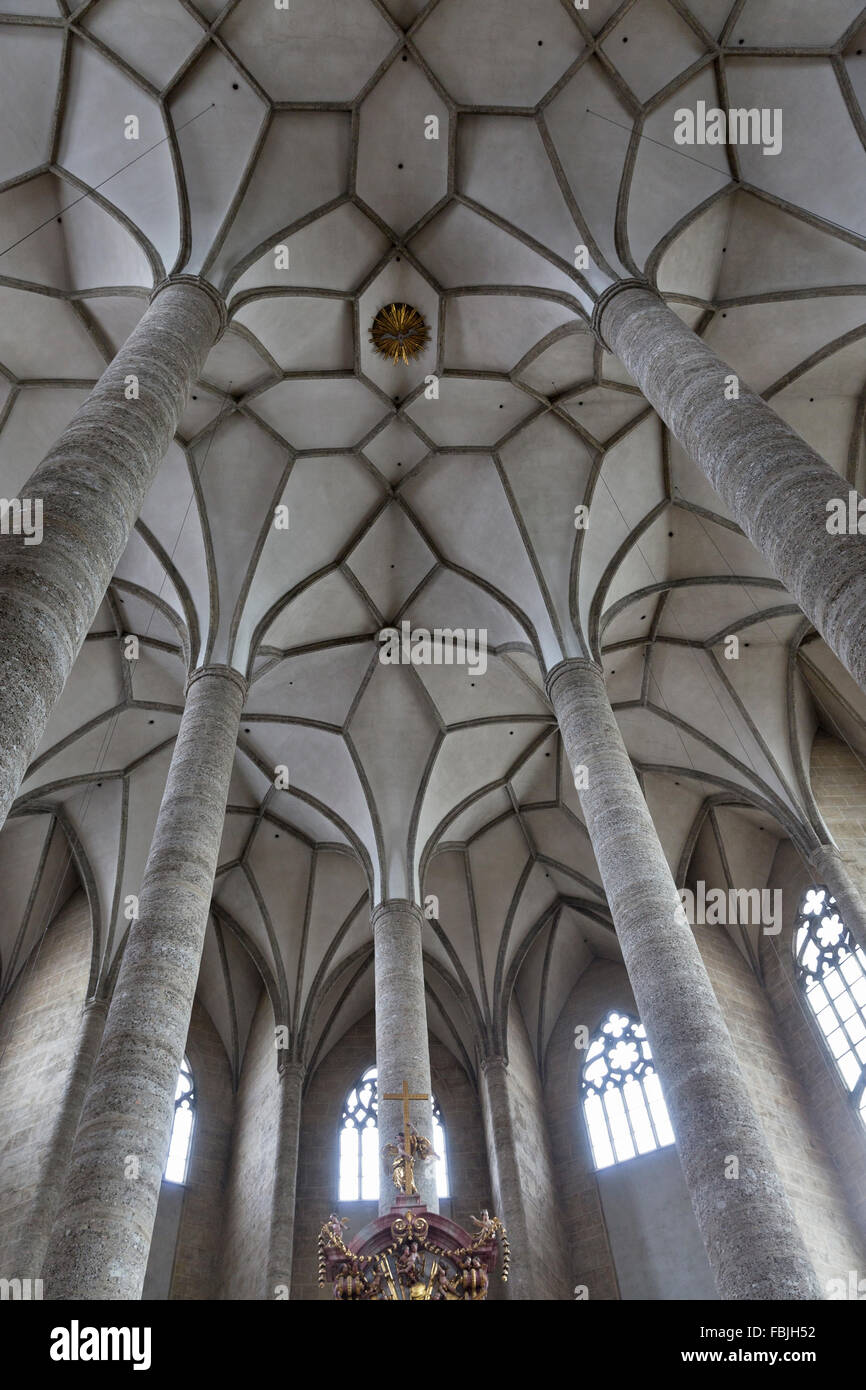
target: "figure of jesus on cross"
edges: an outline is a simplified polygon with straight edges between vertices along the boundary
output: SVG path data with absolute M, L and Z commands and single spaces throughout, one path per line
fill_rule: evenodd
M 409 1118 L 409 1100 L 431 1100 L 428 1093 L 409 1093 L 408 1083 L 404 1078 L 401 1093 L 383 1093 L 382 1100 L 402 1100 L 403 1127 L 398 1136 L 398 1142 L 385 1145 L 382 1153 L 391 1160 L 393 1181 L 398 1191 L 407 1195 L 419 1195 L 414 1179 L 414 1166 L 416 1162 L 439 1157 L 434 1151 L 430 1140 L 418 1134 Z

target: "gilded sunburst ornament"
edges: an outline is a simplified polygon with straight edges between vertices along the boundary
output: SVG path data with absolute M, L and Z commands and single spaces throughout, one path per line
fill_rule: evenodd
M 381 309 L 375 316 L 370 331 L 370 339 L 376 351 L 393 362 L 407 364 L 427 346 L 430 335 L 429 329 L 422 315 L 413 307 L 404 303 L 391 303 Z

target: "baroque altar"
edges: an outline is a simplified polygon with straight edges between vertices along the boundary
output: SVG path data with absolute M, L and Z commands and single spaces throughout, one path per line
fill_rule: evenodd
M 415 1166 L 436 1157 L 429 1139 L 417 1133 L 408 1118 L 409 1089 L 404 1082 L 402 1097 L 404 1118 L 396 1143 L 387 1144 L 382 1151 L 390 1162 L 396 1194 L 393 1208 L 367 1225 L 347 1243 L 344 1234 L 347 1221 L 333 1212 L 320 1230 L 318 1239 L 320 1287 L 332 1282 L 336 1301 L 485 1300 L 497 1261 L 499 1245 L 502 1249 L 502 1282 L 508 1281 L 510 1254 L 506 1231 L 501 1222 L 483 1209 L 480 1217 L 471 1217 L 475 1230 L 472 1234 L 449 1219 L 429 1210 L 422 1202 L 414 1182 Z

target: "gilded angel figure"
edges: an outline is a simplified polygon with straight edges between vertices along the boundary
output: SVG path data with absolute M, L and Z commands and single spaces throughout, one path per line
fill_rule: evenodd
M 410 1123 L 408 1127 L 408 1141 L 404 1129 L 400 1130 L 397 1137 L 397 1143 L 384 1146 L 383 1153 L 391 1161 L 393 1182 L 397 1190 L 407 1195 L 419 1195 L 414 1180 L 414 1167 L 417 1162 L 439 1157 L 433 1149 L 432 1144 L 426 1137 L 420 1135 Z

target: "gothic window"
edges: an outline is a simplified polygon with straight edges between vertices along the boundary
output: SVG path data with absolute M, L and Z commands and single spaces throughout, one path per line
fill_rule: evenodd
M 674 1135 L 643 1025 L 635 1019 L 615 1011 L 610 1011 L 589 1044 L 583 1071 L 581 1090 L 584 1114 L 597 1170 L 674 1143 Z
M 196 1100 L 192 1072 L 188 1059 L 184 1057 L 178 1079 L 176 1090 L 174 1115 L 169 1152 L 163 1176 L 166 1181 L 182 1184 L 186 1181 L 194 1121 Z
M 340 1136 L 340 1170 L 339 1197 L 340 1201 L 365 1200 L 377 1200 L 379 1188 L 379 1165 L 377 1115 L 377 1070 L 373 1067 L 368 1069 L 346 1098 L 341 1119 Z
M 797 977 L 860 1119 L 866 1126 L 866 955 L 853 941 L 839 914 L 835 900 L 826 888 L 815 885 L 806 892 L 795 927 L 794 942 Z
M 432 1101 L 433 1112 L 432 1129 L 432 1140 L 434 1151 L 439 1157 L 436 1163 L 437 1194 L 440 1199 L 449 1197 L 446 1145 L 446 1137 L 440 1107 L 434 1095 Z
M 367 1069 L 346 1098 L 340 1122 L 340 1160 L 339 1201 L 379 1200 L 380 1158 L 379 1149 L 377 1067 Z M 432 1102 L 433 1106 L 432 1140 L 434 1150 L 440 1157 L 436 1164 L 437 1194 L 441 1199 L 449 1196 L 445 1134 L 440 1108 L 434 1095 Z

